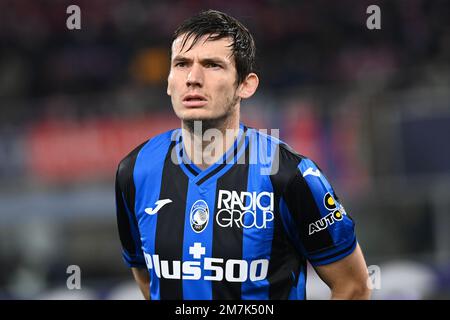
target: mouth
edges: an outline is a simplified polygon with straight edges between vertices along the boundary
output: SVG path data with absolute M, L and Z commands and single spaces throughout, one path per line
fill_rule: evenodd
M 184 97 L 182 101 L 183 106 L 190 108 L 197 108 L 202 107 L 206 105 L 208 101 L 207 100 L 204 96 L 196 94 L 189 94 L 185 96 Z

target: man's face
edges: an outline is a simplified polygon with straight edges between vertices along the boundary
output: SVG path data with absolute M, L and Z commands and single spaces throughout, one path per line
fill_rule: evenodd
M 171 68 L 168 80 L 167 94 L 171 96 L 172 105 L 177 116 L 183 121 L 202 120 L 213 120 L 223 118 L 235 111 L 238 102 L 237 89 L 237 73 L 230 46 L 231 40 L 227 38 L 205 42 L 206 36 L 202 37 L 190 50 L 186 51 L 191 45 L 193 38 L 189 39 L 182 50 L 181 46 L 184 35 L 180 35 L 173 43 L 172 47 Z

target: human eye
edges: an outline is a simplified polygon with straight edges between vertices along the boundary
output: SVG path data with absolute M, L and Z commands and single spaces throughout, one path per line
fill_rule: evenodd
M 221 65 L 218 64 L 214 62 L 209 62 L 205 64 L 205 67 L 208 68 L 221 68 Z
M 177 67 L 182 68 L 186 66 L 187 65 L 186 62 L 182 61 L 178 61 L 180 62 L 175 62 L 174 66 Z

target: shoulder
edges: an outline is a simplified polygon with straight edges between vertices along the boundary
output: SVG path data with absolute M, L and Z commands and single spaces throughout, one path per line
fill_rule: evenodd
M 301 164 L 307 161 L 311 161 L 306 156 L 302 155 L 295 151 L 292 147 L 282 141 L 279 145 L 278 150 L 279 159 L 278 164 L 278 169 L 272 177 L 273 184 L 278 186 L 277 188 L 282 194 L 289 185 L 292 180 L 300 174 L 300 170 Z
M 165 150 L 170 145 L 177 133 L 177 129 L 173 129 L 175 130 L 170 130 L 155 136 L 147 140 L 136 147 L 129 153 L 125 157 L 121 159 L 118 165 L 117 172 L 117 178 L 120 180 L 125 180 L 130 178 L 133 174 L 134 168 L 137 160 L 140 154 L 144 152 L 146 153 L 155 154 L 161 153 L 166 146 Z
M 270 178 L 275 190 L 282 193 L 289 183 L 292 178 L 301 173 L 300 169 L 308 163 L 315 163 L 307 157 L 299 153 L 295 150 L 287 143 L 280 139 L 276 136 L 267 134 L 265 131 L 258 131 L 257 129 L 249 128 L 250 139 L 258 143 L 258 153 L 264 157 L 268 154 L 273 154 L 272 159 L 272 166 Z M 264 162 L 267 163 L 267 159 L 263 159 Z

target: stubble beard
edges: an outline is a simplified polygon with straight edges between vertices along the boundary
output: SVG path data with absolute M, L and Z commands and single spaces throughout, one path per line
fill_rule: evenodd
M 236 105 L 238 101 L 239 97 L 235 94 L 234 97 L 228 102 L 224 113 L 220 115 L 215 118 L 204 119 L 198 118 L 200 119 L 182 119 L 183 127 L 188 131 L 193 134 L 198 132 L 198 123 L 197 124 L 197 128 L 194 127 L 196 122 L 201 122 L 201 131 L 202 135 L 209 129 L 218 129 L 221 131 L 225 131 L 234 117 L 237 111 Z M 194 128 L 197 130 L 195 132 Z

